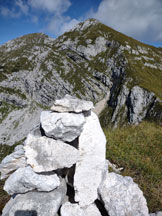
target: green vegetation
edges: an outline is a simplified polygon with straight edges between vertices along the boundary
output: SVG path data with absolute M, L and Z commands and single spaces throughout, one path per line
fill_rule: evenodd
M 11 95 L 15 94 L 16 96 L 20 97 L 25 100 L 26 99 L 26 95 L 25 94 L 21 92 L 21 90 L 14 88 L 4 87 L 0 86 L 0 94 L 1 92 Z
M 126 70 L 127 78 L 130 77 L 133 79 L 133 80 L 131 85 L 134 86 L 134 85 L 138 85 L 146 89 L 155 93 L 155 95 L 161 99 L 162 99 L 162 70 L 160 70 L 153 68 L 148 67 L 144 67 L 144 63 L 141 61 L 134 61 L 132 57 L 133 56 L 128 56 L 129 62 Z
M 68 32 L 63 35 L 65 36 L 64 40 L 67 40 L 69 38 L 73 41 L 77 39 L 77 43 L 76 48 L 80 45 L 87 46 L 86 40 L 91 38 L 91 44 L 94 44 L 96 39 L 100 36 L 102 36 L 110 42 L 112 41 L 116 42 L 112 46 L 108 46 L 106 52 L 100 53 L 89 61 L 91 68 L 97 71 L 105 73 L 107 68 L 107 61 L 104 63 L 100 61 L 100 57 L 106 60 L 107 59 L 112 57 L 114 58 L 117 52 L 117 50 L 121 45 L 125 47 L 127 46 L 130 47 L 130 51 L 125 50 L 123 57 L 129 61 L 126 67 L 126 77 L 130 80 L 128 84 L 129 89 L 135 85 L 138 85 L 150 91 L 154 92 L 156 96 L 162 99 L 162 70 L 145 66 L 144 63 L 149 63 L 154 66 L 161 65 L 161 61 L 162 55 L 160 52 L 160 48 L 156 48 L 152 46 L 142 43 L 115 30 L 103 24 L 99 23 L 98 24 L 89 26 L 89 27 L 81 31 L 76 31 Z M 120 66 L 121 55 L 116 60 Z M 146 53 L 140 53 L 139 50 L 140 46 Z M 141 58 L 141 60 L 135 60 L 135 57 Z M 140 54 L 134 54 L 132 50 L 133 50 Z M 144 57 L 148 58 L 147 62 Z M 79 24 L 82 26 L 84 23 Z
M 9 104 L 9 103 L 3 101 L 2 103 L 1 101 L 0 110 L 0 123 L 2 123 L 2 122 L 8 115 L 11 111 L 16 110 L 21 108 L 13 104 Z
M 120 173 L 125 176 L 131 176 L 134 180 L 139 186 L 142 190 L 147 200 L 150 213 L 160 210 L 162 205 L 162 156 L 162 127 L 150 122 L 145 121 L 136 126 L 128 126 L 114 129 L 105 127 L 104 130 L 107 140 L 107 150 L 106 157 L 113 163 L 117 164 L 118 167 L 122 167 L 125 169 Z

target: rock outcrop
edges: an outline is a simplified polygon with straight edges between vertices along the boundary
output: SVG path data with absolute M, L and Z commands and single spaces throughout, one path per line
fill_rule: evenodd
M 134 86 L 132 89 L 128 98 L 128 103 L 129 115 L 129 119 L 130 123 L 134 124 L 138 124 L 140 122 L 145 118 L 150 106 L 151 106 L 154 100 L 154 93 L 148 91 L 143 89 L 138 86 Z
M 55 119 L 59 119 L 62 114 L 66 114 L 67 118 L 64 119 L 64 125 L 69 125 L 70 134 L 77 139 L 66 142 L 64 138 L 70 137 L 66 134 L 58 138 L 46 134 L 45 128 L 48 127 L 47 120 L 46 124 L 42 123 L 42 115 L 44 115 L 45 111 L 41 115 L 41 122 L 40 126 L 35 128 L 28 136 L 25 142 L 24 146 L 18 146 L 12 154 L 2 161 L 1 167 L 1 171 L 3 178 L 8 177 L 4 186 L 4 190 L 12 196 L 10 200 L 3 209 L 2 216 L 19 216 L 24 215 L 28 216 L 32 215 L 43 216 L 101 216 L 102 212 L 96 202 L 98 201 L 108 216 L 149 216 L 148 211 L 147 204 L 142 192 L 130 177 L 123 177 L 114 173 L 108 173 L 108 164 L 105 157 L 106 149 L 106 141 L 105 136 L 102 130 L 97 116 L 91 111 L 93 104 L 89 102 L 72 98 L 68 96 L 59 101 L 61 108 L 57 106 L 57 113 L 53 106 L 52 111 L 48 111 L 48 117 L 49 121 L 55 116 Z M 74 114 L 79 123 L 81 117 L 83 122 L 77 125 L 78 129 L 75 131 L 76 122 L 70 119 Z M 54 121 L 49 123 L 50 127 L 57 128 L 58 121 Z M 15 163 L 15 158 L 19 159 L 23 157 L 24 160 Z M 59 129 L 64 131 L 64 127 L 59 127 Z M 20 149 L 20 154 L 16 153 Z M 55 105 L 59 103 L 56 100 Z M 73 104 L 70 106 L 71 100 Z

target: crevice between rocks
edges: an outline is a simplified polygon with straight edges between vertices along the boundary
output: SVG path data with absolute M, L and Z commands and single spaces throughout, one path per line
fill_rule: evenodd
M 103 203 L 101 203 L 103 202 L 97 199 L 95 202 L 96 205 L 100 212 L 102 216 L 109 216 L 109 214 L 108 214 L 106 209 L 105 208 Z

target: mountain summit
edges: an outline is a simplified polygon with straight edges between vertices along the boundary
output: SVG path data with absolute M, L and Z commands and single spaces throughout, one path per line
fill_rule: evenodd
M 162 115 L 161 111 L 162 103 L 162 49 L 147 45 L 142 43 L 116 31 L 106 26 L 94 19 L 89 19 L 84 22 L 78 24 L 74 28 L 60 36 L 55 40 L 42 33 L 29 34 L 8 42 L 0 47 L 0 143 L 10 145 L 23 139 L 29 132 L 35 124 L 39 122 L 39 117 L 41 110 L 50 107 L 55 99 L 63 97 L 66 93 L 80 98 L 90 100 L 96 103 L 109 95 L 107 106 L 101 114 L 101 119 L 104 125 L 111 124 L 115 126 L 126 124 L 137 124 L 146 118 L 162 123 Z

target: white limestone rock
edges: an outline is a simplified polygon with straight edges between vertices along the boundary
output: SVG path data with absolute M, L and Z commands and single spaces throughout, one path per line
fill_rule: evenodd
M 83 131 L 80 136 L 79 139 L 79 148 L 80 158 L 76 165 L 74 177 L 74 181 L 75 199 L 76 202 L 79 202 L 79 205 L 82 207 L 89 205 L 95 201 L 97 199 L 98 195 L 97 190 L 101 182 L 103 173 L 105 171 L 105 167 L 106 159 L 105 161 L 106 143 L 106 139 L 104 134 L 102 130 L 97 116 L 92 111 L 90 116 L 86 117 L 86 122 L 84 126 Z
M 21 167 L 25 167 L 27 165 L 25 157 L 24 149 L 22 145 L 18 145 L 17 147 L 16 145 L 14 152 L 7 156 L 3 159 L 0 165 L 1 179 L 7 178 L 12 172 Z
M 62 205 L 61 210 L 61 216 L 101 216 L 101 214 L 99 210 L 98 209 L 95 204 L 92 204 L 83 208 L 82 208 L 77 204 L 73 204 L 69 202 L 66 202 Z
M 76 98 L 69 95 L 65 95 L 65 97 L 61 99 L 56 100 L 54 103 L 54 104 L 51 108 L 52 111 L 61 112 L 70 112 L 79 113 L 84 111 L 88 111 L 92 109 L 93 107 L 93 103 L 91 101 L 87 101 Z
M 9 194 L 12 195 L 16 193 L 25 193 L 30 191 L 36 189 L 39 191 L 48 192 L 53 190 L 60 185 L 60 181 L 56 174 L 48 175 L 40 175 L 34 172 L 30 166 L 24 168 L 20 168 L 17 170 L 12 174 L 10 176 L 6 181 L 4 186 L 4 190 Z
M 13 198 L 13 196 L 10 200 L 6 205 L 4 209 L 3 208 L 2 216 L 29 216 L 33 215 L 42 216 L 53 216 L 57 215 L 57 213 L 61 205 L 64 201 L 66 194 L 67 189 L 66 184 L 64 180 L 62 180 L 60 186 L 56 189 L 50 192 L 29 192 L 24 194 L 20 194 Z
M 138 86 L 134 86 L 131 90 L 131 92 L 128 99 L 129 107 L 129 119 L 130 123 L 135 124 L 137 124 L 142 121 L 145 117 L 147 113 L 149 105 L 153 102 L 154 98 L 154 93 L 148 91 Z
M 80 208 L 81 207 L 77 204 L 73 204 L 69 202 L 66 202 L 62 205 L 61 210 L 61 216 L 87 216 L 84 212 L 84 210 Z
M 25 151 L 25 155 L 27 159 L 27 163 L 32 167 L 35 172 L 46 172 L 64 168 L 68 168 L 70 167 L 78 161 L 79 157 L 79 151 L 75 148 L 74 147 L 59 140 L 55 140 L 44 136 L 42 137 L 37 137 L 31 134 L 29 134 L 25 142 L 25 148 L 24 146 Z
M 94 203 L 84 208 L 84 212 L 86 216 L 101 216 L 101 214 L 99 210 L 95 204 Z
M 85 118 L 84 118 L 83 114 L 67 113 L 60 113 L 48 111 L 44 111 L 42 112 L 41 113 L 41 118 L 40 116 L 41 125 L 45 132 L 46 136 L 50 137 L 64 141 L 70 142 L 72 141 L 80 135 L 83 129 L 83 126 L 85 122 Z
M 130 177 L 124 177 L 118 174 L 114 173 L 107 173 L 106 177 L 104 179 L 99 188 L 99 193 L 107 211 L 110 216 L 124 216 L 128 215 L 135 216 L 148 216 L 148 210 L 146 200 L 143 195 L 142 191 L 141 191 L 136 183 L 134 183 L 132 178 Z

